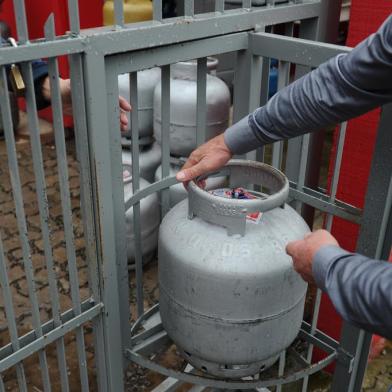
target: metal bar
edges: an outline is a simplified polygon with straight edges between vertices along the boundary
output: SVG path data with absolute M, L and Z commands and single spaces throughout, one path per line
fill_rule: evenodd
M 80 37 L 71 39 L 67 36 L 59 37 L 54 41 L 46 42 L 48 41 L 41 41 L 34 43 L 29 43 L 29 45 L 15 47 L 5 46 L 0 47 L 0 65 L 23 62 L 33 60 L 37 58 L 43 58 L 59 56 L 65 54 L 80 53 L 84 51 L 85 47 L 85 38 Z
M 114 0 L 114 6 L 115 22 L 116 26 L 120 27 L 124 27 L 124 7 L 123 0 Z
M 284 350 L 280 355 L 278 369 L 278 375 L 279 377 L 283 377 L 286 363 L 286 350 Z M 276 388 L 276 392 L 281 392 L 282 390 L 282 385 L 278 385 Z
M 341 164 L 343 153 L 346 132 L 347 126 L 347 122 L 345 122 L 340 126 L 338 143 L 336 156 L 332 180 L 331 189 L 331 193 L 329 199 L 331 203 L 335 203 L 340 173 Z M 315 330 L 316 331 L 320 308 L 322 296 L 322 291 L 319 289 L 317 289 L 316 297 L 315 301 L 310 333 L 314 336 Z M 326 229 L 331 232 L 333 218 L 333 214 L 327 214 Z M 308 350 L 306 360 L 310 363 L 312 359 L 314 345 L 310 344 Z M 303 383 L 302 392 L 307 392 L 309 377 L 305 377 Z
M 161 106 L 161 134 L 162 144 L 161 146 L 162 150 L 162 178 L 168 177 L 170 173 L 170 98 L 171 92 L 170 69 L 170 65 L 166 65 L 162 67 L 161 88 L 162 89 L 161 94 L 162 99 Z M 161 209 L 162 217 L 164 217 L 170 208 L 170 196 L 169 189 L 164 189 L 161 193 L 161 201 L 162 205 Z
M 152 392 L 176 392 L 178 389 L 183 383 L 180 381 L 176 379 L 172 378 L 167 378 L 160 384 L 151 391 Z
M 13 350 L 16 351 L 20 349 L 17 328 L 15 320 L 15 316 L 13 304 L 13 298 L 9 283 L 7 272 L 7 262 L 5 258 L 2 239 L 0 234 L 0 285 L 1 285 L 5 311 L 7 324 Z M 24 363 L 18 363 L 16 366 L 17 380 L 20 391 L 27 392 L 27 387 L 23 364 Z M 3 106 L 3 102 L 1 102 L 2 113 L 4 111 Z M 2 118 L 4 119 L 4 115 Z
M 103 309 L 103 304 L 100 303 L 96 305 L 84 312 L 71 318 L 70 320 L 55 328 L 46 334 L 36 338 L 30 343 L 16 351 L 12 355 L 0 360 L 0 372 L 3 372 L 13 366 L 14 366 L 30 356 L 34 353 L 43 349 L 50 344 L 63 337 L 68 333 L 73 331 L 83 324 L 91 320 L 99 314 Z
M 225 8 L 225 0 L 215 0 L 215 11 L 218 12 L 224 12 Z
M 21 44 L 25 43 L 29 40 L 27 22 L 25 4 L 24 0 L 13 0 L 15 16 L 15 18 L 17 30 L 18 39 Z
M 49 217 L 45 180 L 45 175 L 43 167 L 43 162 L 36 105 L 32 68 L 30 63 L 25 63 L 21 65 L 22 72 L 26 86 L 26 99 L 27 111 L 30 133 L 30 137 L 37 196 L 40 215 L 41 228 L 43 237 L 49 236 L 49 228 L 45 217 Z M 18 220 L 24 257 L 25 269 L 26 276 L 29 288 L 29 296 L 32 307 L 32 314 L 33 326 L 38 336 L 42 336 L 42 330 L 39 312 L 39 307 L 36 292 L 34 278 L 34 272 L 28 245 L 28 241 L 25 218 L 23 208 L 18 207 L 20 216 Z M 44 391 L 51 391 L 47 361 L 45 351 L 39 352 L 39 358 L 43 381 Z
M 295 138 L 288 140 L 288 144 L 287 151 L 285 172 L 288 177 L 290 181 L 298 182 L 298 178 L 302 143 L 303 135 Z M 299 39 L 313 40 L 317 37 L 318 24 L 319 18 L 312 18 L 305 20 L 301 21 L 299 32 Z M 296 64 L 295 69 L 295 80 L 299 79 L 307 73 L 311 71 L 311 67 L 298 64 Z
M 261 65 L 260 58 L 255 56 L 248 50 L 242 50 L 237 52 L 237 65 L 235 70 L 234 83 L 233 112 L 233 123 L 237 122 L 250 113 L 254 109 L 257 107 L 260 99 L 261 79 Z
M 184 383 L 174 378 L 167 378 L 160 384 L 151 391 L 152 392 L 174 392 Z M 195 370 L 194 369 L 190 364 L 187 364 L 184 370 L 185 373 L 191 373 Z M 197 387 L 193 387 L 188 391 L 191 392 L 195 392 L 197 391 L 193 388 L 199 388 L 199 386 L 195 386 Z M 202 387 L 201 391 L 202 391 L 206 388 Z
M 178 182 L 174 176 L 172 177 L 167 177 L 164 179 L 160 181 L 158 181 L 139 191 L 130 198 L 127 200 L 125 200 L 125 208 L 128 209 L 141 200 L 150 194 L 164 190 L 164 189 L 169 187 L 178 183 Z
M 134 242 L 135 250 L 136 289 L 137 314 L 139 318 L 144 312 L 143 274 L 143 265 L 141 243 L 142 240 L 141 235 L 141 226 L 140 203 L 136 203 L 133 207 Z M 133 110 L 131 114 L 132 124 L 132 177 L 133 193 L 136 193 L 140 187 L 139 152 L 139 131 L 138 110 Z M 137 72 L 129 73 L 130 89 L 130 103 L 133 108 L 138 108 Z
M 121 329 L 122 339 L 123 344 L 130 344 L 130 338 L 129 329 L 131 317 L 129 302 L 129 281 L 127 251 L 127 243 L 126 236 L 127 228 L 125 220 L 126 210 L 124 204 L 124 190 L 123 167 L 121 159 L 122 154 L 120 125 L 120 116 L 118 80 L 118 75 L 113 71 L 112 67 L 106 66 L 107 103 L 108 129 L 113 130 L 111 134 L 111 139 L 113 142 L 111 146 L 111 154 L 117 158 L 112 161 L 112 188 L 116 190 L 113 194 L 113 201 L 116 207 L 114 219 L 116 223 L 115 230 L 116 249 L 117 255 L 117 273 L 119 293 Z M 137 84 L 130 81 L 130 90 L 137 88 Z M 129 118 L 135 125 L 135 132 L 138 128 L 135 119 Z M 133 155 L 134 162 L 139 163 L 139 158 Z M 138 107 L 138 102 L 133 102 L 134 107 Z M 137 147 L 139 142 L 138 138 L 136 140 Z
M 121 165 L 121 159 L 119 155 L 114 154 L 112 149 L 116 144 L 116 131 L 120 139 L 119 130 L 108 131 L 109 120 L 106 111 L 101 109 L 107 106 L 107 90 L 105 80 L 105 61 L 102 55 L 93 50 L 87 51 L 84 57 L 84 67 L 86 94 L 87 115 L 89 138 L 92 147 L 91 152 L 91 161 L 94 165 L 97 201 L 96 222 L 99 228 L 100 237 L 99 246 L 99 251 L 102 262 L 102 279 L 103 301 L 105 305 L 104 329 L 106 356 L 108 388 L 110 391 L 123 392 L 122 341 L 120 311 L 120 305 L 117 264 L 119 255 L 116 244 L 116 224 L 117 210 L 120 206 L 114 204 L 122 189 L 112 189 L 113 173 L 122 177 L 122 170 L 117 170 Z M 101 84 L 96 81 L 103 81 Z
M 291 3 L 283 7 L 266 7 L 253 8 L 251 12 L 242 10 L 232 10 L 235 12 L 225 12 L 221 14 L 211 13 L 200 14 L 195 18 L 189 18 L 186 23 L 180 23 L 184 18 L 173 18 L 162 24 L 156 24 L 152 22 L 138 23 L 136 27 L 131 25 L 126 28 L 115 32 L 106 28 L 84 30 L 83 33 L 89 45 L 102 54 L 107 55 L 146 48 L 146 36 L 148 32 L 148 47 L 171 45 L 188 41 L 246 31 L 261 27 L 278 23 L 285 23 L 308 18 L 316 18 L 319 14 L 320 0 L 312 0 L 301 4 L 295 4 Z M 203 52 L 199 57 L 206 56 Z
M 308 156 L 308 160 L 313 163 L 307 167 L 305 182 L 304 184 L 312 188 L 316 188 L 319 182 L 322 154 L 325 136 L 325 130 L 320 130 L 322 131 L 312 133 L 310 136 Z M 326 38 L 326 36 L 320 35 L 320 26 L 327 17 L 327 15 L 330 11 L 329 6 L 327 9 L 323 8 L 318 19 L 312 19 L 304 21 L 300 24 L 300 38 L 315 40 Z M 302 210 L 302 215 L 303 217 L 310 227 L 313 227 L 315 212 L 313 208 L 305 205 Z M 296 68 L 296 78 L 298 78 L 302 75 L 312 70 L 308 67 L 297 65 Z M 338 18 L 333 24 L 337 27 Z M 326 5 L 324 0 L 322 0 L 323 6 Z M 336 44 L 336 41 L 331 42 Z M 333 27 L 331 24 L 331 30 Z
M 309 134 L 305 134 L 302 139 L 302 143 L 300 157 L 299 169 L 297 187 L 298 192 L 302 192 L 305 184 L 306 171 L 307 167 L 308 159 L 308 151 L 309 147 L 310 135 Z M 299 199 L 298 201 L 297 199 L 296 205 L 296 209 L 298 213 L 301 213 L 302 202 L 301 204 Z
M 97 243 L 99 239 L 95 231 L 96 226 L 94 218 L 95 212 L 95 207 L 93 199 L 93 193 L 96 188 L 92 183 L 93 174 L 91 170 L 90 155 L 90 144 L 88 138 L 86 116 L 86 106 L 84 94 L 84 86 L 82 62 L 81 54 L 76 54 L 69 56 L 73 115 L 74 119 L 75 141 L 77 155 L 79 163 L 80 187 L 80 198 L 86 254 L 86 262 L 88 266 L 89 276 L 89 287 L 91 291 L 93 299 L 97 303 L 101 301 L 100 280 L 100 270 Z M 92 320 L 93 332 L 94 350 L 95 354 L 94 358 L 97 371 L 98 392 L 107 391 L 106 358 L 104 344 L 104 338 L 103 317 L 100 313 L 97 317 Z M 81 307 L 82 313 L 85 309 L 86 302 L 82 302 Z M 65 321 L 65 316 L 62 314 L 62 320 Z
M 301 330 L 298 336 L 306 341 L 311 344 L 317 346 L 324 351 L 329 354 L 334 352 L 338 350 L 337 348 L 336 350 L 331 347 L 324 341 L 318 338 L 315 334 L 313 335 L 310 333 L 305 333 Z
M 237 51 L 237 59 L 234 77 L 233 118 L 233 122 L 237 122 L 247 115 L 259 106 L 260 102 L 261 88 L 261 59 L 257 56 L 255 56 L 248 50 Z M 247 154 L 247 159 L 256 160 L 256 152 L 252 151 Z
M 316 40 L 326 42 L 332 43 L 336 43 L 338 39 L 340 19 L 340 17 L 342 6 L 342 0 L 321 0 L 321 4 L 319 23 L 317 35 L 315 38 Z
M 327 345 L 333 349 L 337 349 L 339 346 L 339 342 L 336 340 L 327 335 L 323 332 L 319 330 L 316 330 L 314 334 L 314 335 L 318 340 L 322 341 Z M 311 325 L 308 323 L 302 320 L 301 329 L 302 330 L 307 333 L 307 336 L 311 335 L 310 334 L 311 329 Z
M 278 82 L 277 91 L 281 90 L 289 84 L 290 72 L 290 63 L 285 61 L 280 60 L 278 67 Z M 280 141 L 273 144 L 272 166 L 277 167 L 280 171 L 282 164 L 283 154 L 283 150 L 284 142 Z M 285 25 L 285 30 L 284 32 L 286 36 L 292 36 L 294 31 L 294 23 L 289 23 Z
M 287 384 L 298 380 L 303 377 L 303 371 L 296 372 L 281 378 L 253 381 L 232 381 L 220 380 L 184 373 L 167 368 L 148 359 L 142 356 L 137 352 L 126 349 L 126 355 L 129 360 L 139 365 L 169 377 L 175 378 L 185 382 L 224 389 L 249 389 Z M 310 375 L 319 371 L 327 366 L 337 358 L 337 353 L 334 352 L 317 363 L 310 365 L 306 373 Z
M 251 9 L 252 4 L 252 0 L 242 0 L 242 8 L 249 9 Z
M 392 120 L 392 104 L 383 106 L 381 115 L 371 169 L 369 175 L 369 181 L 365 201 L 364 213 L 356 251 L 369 257 L 387 259 L 390 246 L 384 247 L 378 244 L 385 240 L 383 223 L 390 201 L 389 196 L 392 168 L 392 162 L 390 158 L 390 152 L 392 148 L 392 139 L 390 135 L 390 124 Z M 350 364 L 338 363 L 334 374 L 332 385 L 332 392 L 338 392 L 342 391 L 355 392 L 360 391 L 367 364 L 371 335 L 345 322 L 342 329 L 341 342 L 342 349 L 355 356 L 354 365 L 351 370 Z M 379 249 L 387 250 L 386 254 L 376 254 Z M 390 242 L 390 238 L 386 239 Z
M 324 212 L 333 214 L 349 221 L 359 224 L 361 221 L 361 210 L 353 207 L 351 205 L 338 201 L 334 204 L 328 202 L 328 196 L 322 193 L 306 187 L 303 188 L 302 192 L 298 191 L 295 183 L 290 182 L 290 199 L 297 199 L 318 209 Z M 162 190 L 178 183 L 175 177 L 168 177 L 145 188 L 139 191 L 125 202 L 125 208 L 128 209 L 134 204 L 138 202 L 145 197 L 152 193 L 161 191 Z
M 148 329 L 132 337 L 131 342 L 131 344 L 132 346 L 150 337 L 163 330 L 163 327 L 161 323 L 159 323 Z
M 197 126 L 196 133 L 196 142 L 198 146 L 204 143 L 206 139 L 206 120 L 207 108 L 206 110 L 207 102 L 207 57 L 198 59 L 197 65 L 197 107 L 196 122 Z
M 47 204 L 39 204 L 42 210 L 40 210 L 43 242 L 48 278 L 50 297 L 52 308 L 52 316 L 56 327 L 60 326 L 62 322 L 61 317 L 61 311 L 58 290 L 58 283 L 56 278 L 52 252 L 51 248 L 49 228 L 46 222 L 49 220 L 49 212 Z M 61 99 L 58 85 L 53 86 L 53 80 L 58 80 L 58 72 L 56 60 L 52 58 L 49 61 L 48 66 L 51 89 L 54 118 L 54 126 L 56 133 L 56 139 L 59 137 L 58 132 L 59 123 L 62 119 L 61 108 L 59 113 L 58 108 L 61 104 Z M 67 368 L 65 350 L 64 340 L 60 339 L 56 344 L 57 357 L 59 366 L 61 386 L 63 391 L 69 391 L 68 373 Z M 53 40 L 55 36 L 54 27 L 54 17 L 51 13 L 45 25 L 45 37 L 49 40 Z M 65 228 L 69 230 L 70 228 L 65 225 Z
M 249 47 L 255 55 L 264 56 L 298 64 L 310 67 L 316 67 L 333 57 L 342 53 L 348 53 L 353 49 L 351 48 L 337 45 L 318 42 L 304 39 L 289 37 L 267 33 L 261 33 L 250 33 L 250 42 Z
M 193 17 L 194 15 L 194 0 L 184 0 L 184 13 L 185 17 Z
M 137 71 L 155 66 L 161 66 L 187 60 L 204 57 L 217 54 L 231 52 L 243 49 L 247 49 L 248 45 L 248 32 L 243 32 L 224 36 L 186 42 L 181 45 L 173 45 L 165 47 L 158 47 L 130 53 L 122 53 L 115 56 L 111 56 L 106 59 L 116 69 L 116 73 L 119 74 L 130 72 Z
M 162 0 L 153 0 L 153 19 L 157 21 L 162 21 L 163 16 L 162 13 Z
M 333 175 L 332 180 L 331 187 L 330 202 L 334 203 L 336 199 L 336 194 L 337 194 L 341 165 L 343 154 L 345 139 L 347 127 L 347 122 L 345 122 L 340 126 L 338 143 Z M 326 228 L 329 232 L 332 229 L 333 215 L 329 213 L 326 220 Z
M 106 55 L 132 51 L 142 49 L 168 45 L 211 37 L 226 35 L 231 33 L 244 32 L 255 28 L 255 26 L 270 25 L 289 22 L 307 18 L 314 18 L 318 16 L 320 7 L 319 0 L 315 0 L 301 4 L 290 4 L 284 7 L 270 8 L 253 8 L 251 12 L 245 12 L 238 10 L 234 12 L 225 12 L 221 14 L 202 14 L 195 18 L 190 19 L 187 23 L 179 23 L 179 17 L 161 24 L 151 24 L 154 22 L 138 23 L 136 27 L 131 25 L 124 29 L 113 31 L 105 27 L 87 30 L 83 30 L 83 36 L 73 37 L 65 36 L 59 37 L 53 42 L 44 42 L 39 40 L 17 48 L 4 47 L 0 48 L 0 65 L 51 57 L 67 54 L 81 53 L 88 47 L 94 47 L 96 51 Z M 201 53 L 198 57 L 205 57 L 209 53 Z M 146 45 L 146 32 L 149 36 L 148 45 Z
M 55 136 L 55 140 L 62 212 L 66 247 L 66 252 L 68 263 L 72 303 L 76 315 L 81 314 L 81 304 L 79 292 L 79 281 L 74 240 L 72 213 L 69 189 L 68 162 L 65 142 L 61 94 L 59 82 L 59 71 L 56 57 L 48 60 L 48 67 L 50 82 L 52 107 L 53 113 L 53 124 Z M 45 224 L 49 219 L 49 213 L 47 204 L 42 204 L 42 209 L 41 214 L 42 220 L 45 255 L 47 261 L 49 278 L 52 282 L 55 306 L 57 309 L 56 321 L 61 324 L 58 297 L 56 287 L 53 262 L 50 244 L 49 231 Z M 82 391 L 88 391 L 89 387 L 83 329 L 83 327 L 76 329 L 76 340 L 79 363 L 80 376 Z M 54 18 L 52 13 L 45 25 L 45 38 L 54 40 L 55 34 Z M 61 360 L 65 377 L 67 374 L 65 360 L 65 356 Z M 68 388 L 68 382 L 63 385 Z
M 261 64 L 262 64 L 261 75 L 261 83 L 260 100 L 259 102 L 260 106 L 264 106 L 267 102 L 269 98 L 269 89 L 270 67 L 270 59 L 266 57 L 262 57 Z M 256 160 L 264 163 L 265 157 L 265 145 L 256 151 Z M 266 27 L 265 31 L 269 33 L 272 29 L 272 27 Z
M 343 204 L 337 202 L 335 203 L 330 203 L 326 197 L 321 193 L 306 187 L 302 187 L 302 192 L 295 188 L 296 187 L 295 183 L 290 183 L 290 199 L 294 199 L 301 202 L 311 206 L 323 212 L 331 214 L 355 223 L 360 223 L 362 219 L 360 215 L 360 210 L 355 210 L 353 211 L 351 206 Z
M 171 341 L 165 330 L 163 330 L 150 337 L 133 347 L 133 351 L 145 356 L 148 356 L 154 353 L 159 349 L 160 349 L 164 346 L 169 345 Z
M 33 329 L 32 331 L 18 338 L 19 344 L 22 348 L 30 344 L 35 341 L 38 337 Z M 9 343 L 0 348 L 0 361 L 12 355 L 14 351 L 11 343 Z M 52 319 L 42 325 L 42 330 L 44 335 L 50 332 L 56 328 L 53 319 Z M 73 309 L 70 309 L 60 315 L 63 323 L 67 322 L 73 319 L 75 315 Z M 95 304 L 91 297 L 82 303 L 82 311 L 83 313 L 92 308 Z
M 316 295 L 313 312 L 311 325 L 310 336 L 314 336 L 317 328 L 317 324 L 318 320 L 321 301 L 322 295 L 321 289 L 317 289 Z M 310 342 L 308 349 L 306 357 L 306 362 L 311 363 L 313 352 L 314 345 Z M 308 389 L 308 385 L 309 377 L 305 376 L 303 380 L 302 388 L 302 392 L 306 392 Z
M 75 36 L 79 35 L 80 31 L 80 23 L 79 14 L 78 1 L 76 0 L 68 0 L 68 12 L 69 18 L 70 30 L 71 34 Z
M 376 250 L 376 257 L 380 258 L 382 254 L 387 254 L 391 250 L 392 240 L 391 242 L 392 237 L 391 234 L 388 238 L 388 226 L 390 225 L 392 208 L 392 176 L 391 178 L 386 199 L 387 201 L 385 207 L 383 216 L 380 228 L 380 235 Z M 385 250 L 385 245 L 387 247 Z

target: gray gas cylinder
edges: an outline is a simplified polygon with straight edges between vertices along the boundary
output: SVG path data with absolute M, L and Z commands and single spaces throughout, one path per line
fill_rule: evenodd
M 196 148 L 196 125 L 197 103 L 197 61 L 189 61 L 175 64 L 172 65 L 171 69 L 170 90 L 171 88 L 170 101 L 170 154 L 178 157 L 187 156 Z M 228 126 L 230 106 L 231 99 L 229 90 L 225 83 L 214 75 L 207 74 L 207 101 L 206 124 L 206 136 L 207 140 L 217 135 L 225 130 Z M 161 144 L 161 82 L 156 87 L 154 94 L 154 134 L 157 141 Z M 216 68 L 217 63 L 217 59 L 208 59 L 207 66 L 210 70 Z
M 150 182 L 154 182 L 155 174 L 157 168 L 161 163 L 161 159 L 162 155 L 161 148 L 158 143 L 154 142 L 150 144 L 140 144 L 139 153 L 139 162 L 140 176 L 146 180 Z M 124 142 L 122 143 L 123 147 L 122 152 L 122 160 L 123 164 L 132 165 L 132 155 L 131 151 L 132 145 L 130 139 L 127 144 Z
M 188 200 L 184 200 L 169 211 L 161 223 L 158 250 L 161 318 L 165 329 L 184 357 L 190 364 L 207 373 L 221 378 L 238 378 L 257 374 L 272 365 L 278 358 L 280 353 L 292 343 L 300 329 L 307 285 L 295 271 L 291 259 L 285 252 L 285 246 L 290 241 L 301 239 L 309 231 L 309 227 L 297 212 L 285 203 L 289 192 L 289 183 L 283 173 L 268 165 L 249 161 L 230 161 L 227 167 L 232 187 L 237 187 L 243 184 L 261 184 L 271 192 L 268 196 L 252 191 L 246 191 L 235 199 L 220 197 L 200 189 L 194 182 L 190 182 Z M 222 192 L 231 193 L 230 189 Z
M 141 229 L 142 251 L 144 262 L 150 261 L 154 255 L 157 245 L 160 220 L 160 214 L 159 210 L 158 197 L 156 193 L 154 193 L 142 199 L 140 203 Z M 134 239 L 135 235 L 133 217 L 133 208 L 130 208 L 126 213 L 126 228 L 127 254 L 128 260 L 131 264 L 134 263 L 135 256 Z M 128 165 L 123 165 L 124 193 L 124 200 L 126 201 L 133 195 L 132 182 L 132 167 Z M 146 188 L 150 183 L 142 178 L 140 178 L 140 189 Z
M 150 136 L 153 134 L 153 105 L 154 89 L 159 82 L 161 77 L 161 72 L 160 68 L 151 68 L 137 73 L 138 86 L 138 115 L 139 137 Z M 129 101 L 130 99 L 130 92 L 129 74 L 123 74 L 118 76 L 119 94 Z M 131 125 L 130 114 L 128 114 L 129 125 L 129 133 L 131 129 Z
M 182 183 L 174 185 L 170 187 L 170 208 L 177 204 L 181 201 L 187 198 L 188 194 Z M 218 177 L 211 177 L 206 180 L 206 190 L 209 190 L 219 188 L 225 186 L 226 182 L 226 176 L 220 176 Z M 171 157 L 170 166 L 170 176 L 175 176 L 179 171 L 187 159 Z M 162 166 L 159 166 L 155 173 L 155 181 L 160 181 L 162 178 Z

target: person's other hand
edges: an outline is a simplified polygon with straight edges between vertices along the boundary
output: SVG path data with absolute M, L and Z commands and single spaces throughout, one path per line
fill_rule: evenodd
M 177 180 L 183 182 L 187 183 L 196 177 L 221 168 L 231 159 L 232 153 L 224 141 L 224 135 L 221 134 L 202 145 L 192 152 L 188 159 L 180 171 L 176 176 Z
M 70 79 L 64 79 L 60 78 L 59 81 L 60 90 L 62 102 L 63 113 L 66 115 L 72 115 L 72 103 L 71 84 Z M 125 132 L 128 128 L 128 119 L 126 113 L 127 112 L 131 111 L 131 106 L 125 98 L 119 96 L 120 116 L 120 120 L 121 130 Z M 51 94 L 49 77 L 47 77 L 44 82 L 42 87 L 44 97 L 49 101 L 51 101 Z
M 71 86 L 70 79 L 61 79 L 60 77 L 59 81 L 61 97 L 62 101 L 63 113 L 66 115 L 72 116 L 72 105 Z
M 310 283 L 314 283 L 312 268 L 313 259 L 318 250 L 323 246 L 330 245 L 340 246 L 337 241 L 327 230 L 319 230 L 307 234 L 303 240 L 294 241 L 287 244 L 286 249 L 287 254 L 292 257 L 294 269 L 299 273 L 306 282 Z
M 120 120 L 121 130 L 125 132 L 126 131 L 128 130 L 128 119 L 126 113 L 126 112 L 130 112 L 132 109 L 131 105 L 128 102 L 124 97 L 120 96 L 119 96 L 120 116 Z

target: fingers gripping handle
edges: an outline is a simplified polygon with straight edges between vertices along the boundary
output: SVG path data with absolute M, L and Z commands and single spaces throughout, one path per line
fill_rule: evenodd
M 287 177 L 280 171 L 271 166 L 258 162 L 243 160 L 231 160 L 224 168 L 235 181 L 237 186 L 251 183 L 261 185 L 269 188 L 271 194 L 267 197 L 263 199 L 253 199 L 249 200 L 233 199 L 228 199 L 213 195 L 200 188 L 195 181 L 190 181 L 188 189 L 188 194 L 189 208 L 188 213 L 191 220 L 195 215 L 204 220 L 227 228 L 228 235 L 239 234 L 244 236 L 246 231 L 246 216 L 251 213 L 258 212 L 264 212 L 283 205 L 287 199 L 289 192 L 289 183 Z

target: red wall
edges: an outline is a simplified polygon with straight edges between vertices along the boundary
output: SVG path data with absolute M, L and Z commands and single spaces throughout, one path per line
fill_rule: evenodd
M 68 17 L 67 0 L 25 0 L 26 13 L 30 39 L 42 38 L 44 35 L 44 25 L 49 15 L 53 12 L 55 17 L 56 35 L 64 35 L 69 28 Z M 103 3 L 102 0 L 79 0 L 80 22 L 81 28 L 87 28 L 101 26 L 103 22 L 102 7 Z M 13 6 L 13 0 L 5 0 L 0 13 L 0 19 L 5 21 L 10 25 L 13 36 L 17 36 Z M 69 77 L 68 63 L 66 57 L 59 58 L 60 75 L 64 78 Z M 52 116 L 50 108 L 40 111 L 40 117 L 51 120 Z M 66 118 L 66 126 L 71 126 L 73 121 L 69 118 Z

